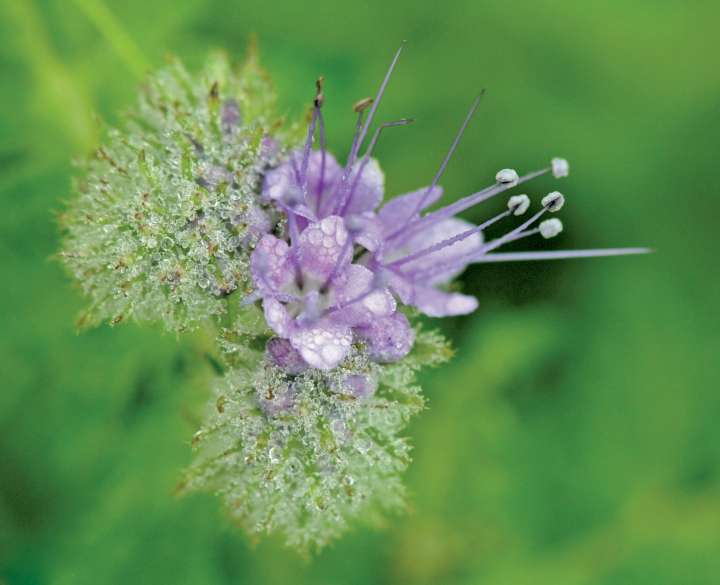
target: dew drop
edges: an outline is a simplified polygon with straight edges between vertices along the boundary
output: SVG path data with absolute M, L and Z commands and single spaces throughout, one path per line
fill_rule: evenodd
M 271 447 L 268 452 L 268 456 L 271 463 L 275 464 L 279 463 L 280 459 L 279 454 L 280 456 L 279 449 L 276 447 Z

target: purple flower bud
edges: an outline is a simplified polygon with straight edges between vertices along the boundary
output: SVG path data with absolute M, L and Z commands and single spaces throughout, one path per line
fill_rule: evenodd
M 378 384 L 376 379 L 372 376 L 363 374 L 350 374 L 344 376 L 337 382 L 333 386 L 333 390 L 339 393 L 347 395 L 359 399 L 365 399 L 371 397 L 377 389 Z
M 291 411 L 295 405 L 295 401 L 297 394 L 297 389 L 293 383 L 286 383 L 270 388 L 257 388 L 256 393 L 259 405 L 265 414 L 269 416 L 277 416 Z
M 287 339 L 275 337 L 269 340 L 266 347 L 267 355 L 270 361 L 284 371 L 290 374 L 298 374 L 308 369 L 308 365 L 303 359 L 299 352 L 295 349 Z
M 221 121 L 223 132 L 226 134 L 230 134 L 235 128 L 241 124 L 241 116 L 239 106 L 236 100 L 232 99 L 227 99 L 223 105 L 221 113 Z
M 373 320 L 369 325 L 356 329 L 358 336 L 367 342 L 370 356 L 373 360 L 383 363 L 398 361 L 408 354 L 414 342 L 415 334 L 404 314 L 400 313 L 395 313 L 389 316 Z
M 240 225 L 244 226 L 247 232 L 246 236 L 240 241 L 240 245 L 244 248 L 250 247 L 256 243 L 266 234 L 272 229 L 272 222 L 267 212 L 258 206 L 251 206 L 247 211 L 234 217 L 233 220 L 234 225 Z

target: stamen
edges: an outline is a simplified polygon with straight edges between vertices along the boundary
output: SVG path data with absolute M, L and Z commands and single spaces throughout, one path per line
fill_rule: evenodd
M 540 233 L 540 228 L 536 227 L 525 231 L 520 232 L 511 237 L 506 240 L 505 244 L 511 243 Z
M 322 203 L 322 196 L 323 196 L 325 176 L 327 151 L 326 146 L 326 136 L 324 118 L 320 109 L 318 107 L 317 112 L 319 128 L 320 149 L 321 157 L 320 170 L 317 188 L 318 197 L 317 208 L 319 210 Z
M 548 207 L 544 207 L 526 221 L 503 236 L 481 246 L 477 251 L 472 254 L 473 257 L 478 257 L 513 240 L 514 237 L 524 232 L 532 225 L 543 215 L 548 211 Z
M 510 197 L 508 201 L 508 207 L 513 213 L 513 215 L 518 216 L 523 215 L 528 209 L 530 205 L 530 201 L 529 197 L 525 194 L 521 194 Z
M 350 153 L 346 162 L 346 167 L 348 166 L 350 161 L 355 154 L 353 154 L 356 150 L 362 126 L 364 114 L 364 107 L 363 109 L 355 110 L 358 115 L 351 145 Z
M 517 186 L 519 179 L 519 175 L 515 169 L 501 169 L 496 175 L 496 179 L 497 183 L 510 187 Z
M 315 130 L 320 113 L 320 109 L 324 101 L 324 96 L 322 92 L 324 77 L 320 76 L 316 81 L 316 94 L 313 103 L 312 117 L 309 125 L 306 139 L 303 151 L 303 155 L 298 178 L 298 186 L 302 187 L 303 194 L 306 194 L 307 188 L 307 171 Z
M 336 191 L 336 195 L 340 199 L 344 199 L 347 182 L 354 158 L 357 148 L 359 137 L 362 127 L 363 118 L 365 109 L 374 102 L 372 98 L 365 98 L 354 104 L 353 109 L 358 115 L 350 151 L 341 178 L 339 187 Z M 320 218 L 324 216 L 324 209 L 318 204 L 317 214 Z M 333 205 L 333 213 L 337 206 L 337 200 Z
M 315 109 L 317 114 L 319 128 L 320 150 L 321 155 L 320 172 L 316 189 L 318 196 L 315 211 L 319 213 L 322 203 L 326 166 L 326 137 L 324 119 L 321 109 L 324 103 L 324 96 L 323 91 L 324 77 L 320 76 L 316 82 L 316 96 L 314 102 Z
M 453 216 L 467 209 L 485 201 L 511 188 L 510 186 L 499 184 L 495 184 L 426 215 L 415 219 L 411 221 L 390 235 L 387 239 L 388 243 L 402 236 L 409 237 L 433 224 Z M 550 166 L 520 177 L 517 183 L 518 185 L 526 182 L 550 172 Z
M 375 280 L 373 280 L 367 290 L 354 298 L 341 305 L 336 306 L 325 310 L 319 317 L 322 318 L 327 316 L 333 313 L 341 310 L 351 305 L 361 302 L 374 293 L 380 288 Z
M 290 236 L 291 247 L 296 247 L 299 242 L 299 231 L 297 223 L 297 216 L 295 212 L 289 207 L 284 207 L 288 218 L 288 228 Z
M 375 131 L 368 147 L 364 155 L 358 171 L 353 179 L 353 183 L 347 195 L 343 193 L 340 202 L 338 200 L 339 210 L 336 210 L 336 214 L 343 216 L 352 203 L 353 198 L 362 175 L 368 163 L 380 136 L 383 130 L 387 128 L 394 127 L 405 126 L 415 122 L 413 118 L 407 118 L 381 124 Z
M 552 218 L 544 221 L 540 223 L 539 227 L 537 228 L 543 238 L 547 239 L 552 238 L 556 236 L 563 231 L 563 226 L 562 221 L 556 218 Z
M 454 138 L 452 143 L 430 185 L 425 192 L 416 205 L 414 210 L 408 217 L 408 222 L 424 208 L 425 203 L 432 192 L 437 186 L 449 163 L 449 162 L 458 146 L 461 139 L 471 120 L 478 108 L 481 100 L 485 93 L 485 89 L 483 89 L 474 100 L 466 115 L 464 120 Z M 398 231 L 400 231 L 406 226 L 402 225 Z
M 307 187 L 307 170 L 309 162 L 309 156 L 311 151 L 315 129 L 317 122 L 319 108 L 313 107 L 311 120 L 309 125 L 306 139 L 303 151 L 303 155 L 299 172 L 298 182 L 304 193 Z
M 509 209 L 497 215 L 481 224 L 421 250 L 392 262 L 385 266 L 395 268 L 404 264 L 411 262 L 429 254 L 439 251 L 482 231 L 484 229 L 490 226 L 513 213 L 516 207 L 510 207 Z
M 553 158 L 551 162 L 553 176 L 556 178 L 563 178 L 569 176 L 569 164 L 567 160 L 563 158 Z
M 352 166 L 355 158 L 363 143 L 370 125 L 371 124 L 378 106 L 384 94 L 386 88 L 397 62 L 404 47 L 405 41 L 404 41 L 397 50 L 378 91 L 375 98 L 372 103 L 368 116 L 361 131 L 355 148 L 351 155 L 349 165 Z
M 559 191 L 553 191 L 545 196 L 541 201 L 542 205 L 547 208 L 551 212 L 553 213 L 558 211 L 564 206 L 565 200 L 564 196 Z
M 475 262 L 489 252 L 499 247 L 516 240 L 538 232 L 532 231 L 525 231 L 531 226 L 543 215 L 548 211 L 548 207 L 543 207 L 530 218 L 503 236 L 487 243 L 483 245 L 475 251 L 463 255 L 450 262 L 442 268 L 452 269 L 464 266 L 471 262 Z M 415 281 L 421 281 L 431 276 L 436 270 L 435 266 L 430 269 L 423 270 L 411 275 Z M 511 209 L 503 213 L 509 214 Z
M 475 260 L 476 263 L 508 262 L 513 261 L 531 261 L 599 257 L 603 257 L 645 254 L 650 253 L 654 250 L 647 248 L 610 248 L 606 249 L 570 250 L 528 252 L 496 253 L 485 255 Z
M 352 108 L 355 113 L 361 113 L 369 107 L 371 106 L 375 99 L 371 97 L 366 97 L 354 103 Z
M 314 106 L 319 109 L 323 107 L 324 101 L 323 87 L 324 81 L 324 77 L 320 76 L 316 81 L 316 95 L 314 99 Z
M 352 109 L 358 113 L 358 119 L 354 136 L 351 148 L 341 179 L 339 190 L 339 199 L 344 201 L 347 196 L 348 182 L 351 170 L 355 163 L 358 153 L 361 148 L 372 120 L 382 98 L 388 83 L 404 46 L 404 40 L 396 53 L 388 69 L 375 98 L 373 99 L 366 98 L 355 103 Z M 368 106 L 370 106 L 370 110 L 367 117 L 363 125 L 363 113 Z M 336 203 L 335 210 L 340 206 Z

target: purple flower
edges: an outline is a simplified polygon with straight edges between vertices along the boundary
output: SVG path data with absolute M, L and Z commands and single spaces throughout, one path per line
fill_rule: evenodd
M 378 385 L 377 379 L 373 376 L 368 374 L 349 374 L 344 376 L 332 384 L 332 387 L 335 392 L 360 400 L 369 398 L 374 395 Z
M 294 382 L 282 383 L 271 388 L 257 388 L 256 393 L 258 404 L 266 415 L 271 416 L 277 416 L 285 414 L 291 411 L 295 406 L 298 390 Z
M 269 360 L 275 365 L 290 374 L 299 374 L 306 370 L 308 366 L 299 353 L 287 339 L 275 337 L 268 341 L 266 349 Z
M 388 316 L 373 320 L 369 323 L 356 329 L 356 335 L 367 343 L 370 357 L 374 360 L 381 363 L 394 362 L 404 357 L 411 349 L 415 336 L 405 315 L 396 312 Z
M 341 217 L 330 216 L 318 221 L 309 223 L 292 246 L 272 235 L 263 236 L 251 257 L 251 269 L 254 282 L 261 297 L 267 323 L 279 337 L 286 339 L 310 366 L 321 369 L 332 369 L 346 357 L 354 340 L 353 332 L 355 328 L 367 326 L 375 320 L 393 315 L 397 304 L 388 289 L 376 284 L 374 275 L 367 267 L 352 263 L 352 243 Z M 405 336 L 412 335 L 408 324 Z
M 501 246 L 531 236 L 553 237 L 563 231 L 560 219 L 542 219 L 548 213 L 559 212 L 566 198 L 557 191 L 543 197 L 539 210 L 500 237 L 485 242 L 483 232 L 495 223 L 526 213 L 531 202 L 527 194 L 510 196 L 506 209 L 475 226 L 455 215 L 549 171 L 557 178 L 568 176 L 570 166 L 565 159 L 554 158 L 550 166 L 522 177 L 513 169 L 499 170 L 492 185 L 435 211 L 425 212 L 443 196 L 439 182 L 483 96 L 477 96 L 429 187 L 398 196 L 384 205 L 384 175 L 372 154 L 383 130 L 411 123 L 408 118 L 379 124 L 363 154 L 359 155 L 388 82 L 400 54 L 398 50 L 374 100 L 367 99 L 356 103 L 357 125 L 346 164 L 342 167 L 325 147 L 321 80 L 304 148 L 291 152 L 285 162 L 266 173 L 262 198 L 275 204 L 288 218 L 289 242 L 265 235 L 252 257 L 253 276 L 269 324 L 280 337 L 286 338 L 310 366 L 330 370 L 343 359 L 354 341 L 365 341 L 371 358 L 381 362 L 395 361 L 405 356 L 413 345 L 413 332 L 405 316 L 396 312 L 394 297 L 427 315 L 437 317 L 471 313 L 479 304 L 475 297 L 445 290 L 446 286 L 471 263 L 643 253 L 646 248 L 539 252 L 494 253 Z M 313 151 L 312 143 L 319 127 L 320 149 Z

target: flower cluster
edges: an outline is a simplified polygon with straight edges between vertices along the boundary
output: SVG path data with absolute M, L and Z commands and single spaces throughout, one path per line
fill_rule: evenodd
M 509 196 L 505 210 L 476 225 L 459 218 L 459 213 L 547 172 L 558 178 L 568 175 L 568 161 L 556 157 L 548 167 L 521 177 L 513 168 L 499 171 L 490 187 L 429 211 L 442 199 L 440 180 L 479 103 L 476 98 L 430 185 L 385 201 L 384 175 L 372 154 L 383 131 L 410 123 L 409 118 L 381 123 L 370 133 L 381 100 L 400 55 L 398 51 L 374 99 L 364 99 L 353 106 L 358 119 L 348 156 L 343 165 L 326 149 L 322 83 L 319 79 L 307 132 L 284 129 L 275 115 L 272 88 L 253 56 L 237 71 L 222 56 L 211 59 L 199 76 L 191 75 L 178 63 L 150 78 L 138 106 L 124 128 L 108 131 L 107 142 L 88 162 L 78 194 L 61 218 L 65 234 L 60 256 L 91 301 L 82 322 L 135 320 L 160 322 L 178 333 L 202 324 L 215 328 L 217 344 L 216 367 L 223 374 L 201 428 L 192 439 L 195 457 L 181 484 L 181 492 L 208 488 L 222 496 L 230 514 L 253 536 L 278 532 L 300 551 L 321 548 L 357 518 L 374 519 L 382 512 L 403 507 L 402 473 L 409 462 L 409 444 L 401 434 L 409 418 L 425 405 L 414 375 L 419 368 L 443 363 L 452 353 L 440 335 L 420 329 L 415 316 L 442 317 L 472 313 L 478 306 L 477 298 L 451 290 L 453 279 L 472 263 L 640 253 L 642 249 L 585 250 L 564 252 L 495 252 L 503 245 L 536 235 L 549 239 L 562 231 L 561 220 L 546 217 L 562 209 L 566 198 L 556 190 L 542 197 L 538 209 L 524 221 L 515 219 L 530 212 L 531 200 L 525 193 Z M 485 230 L 498 222 L 519 221 L 499 238 L 485 240 Z
M 412 349 L 413 331 L 398 302 L 433 318 L 472 313 L 479 305 L 475 297 L 445 290 L 446 286 L 471 263 L 637 253 L 643 249 L 590 250 L 531 253 L 492 253 L 502 246 L 537 234 L 548 239 L 562 232 L 562 223 L 558 218 L 543 219 L 546 214 L 560 211 L 566 199 L 558 190 L 543 196 L 539 210 L 498 238 L 485 242 L 483 230 L 506 218 L 524 215 L 530 209 L 530 198 L 524 194 L 511 196 L 502 212 L 475 226 L 455 215 L 531 179 L 550 172 L 558 179 L 569 175 L 569 162 L 555 157 L 548 167 L 522 177 L 513 169 L 500 170 L 493 185 L 429 213 L 423 213 L 441 198 L 440 179 L 483 95 L 474 102 L 430 186 L 395 197 L 384 204 L 384 175 L 372 153 L 383 129 L 409 124 L 409 118 L 379 124 L 362 156 L 359 156 L 375 113 L 401 51 L 397 53 L 375 99 L 364 99 L 354 107 L 359 119 L 345 166 L 325 149 L 322 78 L 318 81 L 313 113 L 304 147 L 290 152 L 286 160 L 266 174 L 261 197 L 287 218 L 287 228 L 281 236 L 265 234 L 252 254 L 251 267 L 256 296 L 262 299 L 267 323 L 279 337 L 289 342 L 283 358 L 328 371 L 338 366 L 356 343 L 363 343 L 372 359 L 382 363 L 400 360 Z M 316 128 L 319 132 L 320 150 L 312 150 Z
M 247 277 L 250 250 L 264 233 L 268 232 L 276 220 L 256 196 L 265 170 L 280 160 L 293 135 L 278 130 L 272 88 L 252 54 L 241 69 L 235 71 L 222 53 L 212 56 L 199 76 L 190 75 L 178 61 L 149 79 L 125 127 L 108 129 L 106 142 L 84 164 L 84 177 L 75 186 L 79 194 L 60 217 L 65 234 L 60 256 L 92 303 L 81 317 L 81 324 L 92 325 L 107 320 L 114 324 L 131 319 L 148 322 L 159 321 L 171 330 L 182 331 L 226 310 L 224 298 L 235 291 L 249 292 L 251 285 Z

